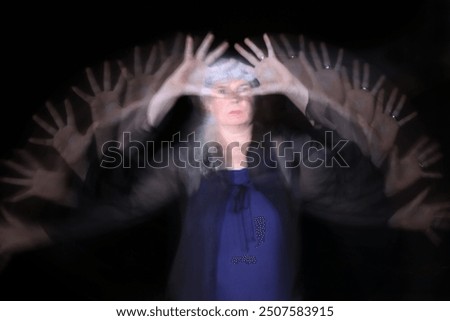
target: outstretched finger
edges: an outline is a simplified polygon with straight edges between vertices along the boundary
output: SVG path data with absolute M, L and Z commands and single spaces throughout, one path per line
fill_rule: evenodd
M 359 61 L 354 59 L 353 64 L 352 81 L 353 89 L 360 89 L 360 72 Z
M 283 60 L 295 58 L 295 54 L 291 56 L 285 47 L 286 47 L 284 44 L 284 48 L 279 42 L 277 39 L 271 39 L 271 42 L 275 52 L 278 57 Z M 286 41 L 288 41 L 287 38 Z
M 280 34 L 280 36 L 279 37 L 284 46 L 285 50 L 277 50 L 277 52 L 282 56 L 286 56 L 287 54 L 287 57 L 292 59 L 293 58 L 296 56 L 295 51 L 293 47 L 285 34 Z M 278 47 L 278 45 L 277 41 L 272 40 L 272 44 L 277 47 Z
M 126 80 L 123 74 L 120 74 L 116 84 L 115 85 L 113 89 L 113 92 L 118 93 L 120 93 L 124 88 L 126 84 Z
M 13 185 L 22 186 L 31 186 L 32 182 L 32 179 L 26 178 L 22 178 L 4 177 L 0 177 L 0 182 L 9 184 Z
M 404 125 L 413 119 L 418 116 L 418 113 L 416 112 L 414 112 L 412 113 L 398 121 L 399 126 L 403 126 Z M 395 116 L 395 114 L 392 115 Z
M 386 104 L 385 110 L 386 114 L 390 115 L 392 112 L 395 100 L 398 92 L 398 88 L 394 88 L 389 96 L 388 100 Z
M 7 199 L 8 202 L 13 202 L 13 203 L 21 201 L 29 198 L 33 196 L 31 190 L 25 190 L 27 191 L 22 191 L 15 194 Z
M 107 61 L 104 62 L 104 67 L 103 72 L 104 70 L 103 77 L 103 83 L 104 91 L 110 91 L 111 87 L 111 74 L 110 63 Z
M 42 119 L 38 116 L 37 115 L 33 115 L 32 117 L 35 122 L 43 129 L 48 133 L 53 136 L 57 133 L 57 130 Z
M 42 167 L 37 159 L 28 151 L 23 149 L 20 149 L 16 151 L 16 153 L 17 155 L 24 160 L 24 162 L 30 165 L 29 167 L 34 168 L 34 169 Z
M 316 88 L 316 90 L 318 90 L 317 88 L 321 88 L 318 82 L 317 78 L 315 74 L 315 71 L 311 64 L 307 59 L 306 57 L 306 53 L 303 51 L 302 50 L 299 54 L 299 58 L 300 62 L 306 73 L 312 81 L 312 86 Z
M 304 36 L 303 34 L 300 34 L 298 39 L 299 43 L 299 53 L 302 52 L 306 52 L 306 48 Z
M 363 66 L 363 75 L 361 84 L 361 88 L 364 90 L 367 90 L 368 86 L 369 88 L 370 70 L 370 66 L 368 63 L 364 63 Z
M 30 143 L 39 145 L 48 146 L 52 147 L 53 145 L 53 139 L 46 139 L 30 137 L 28 140 Z
M 378 79 L 376 83 L 374 85 L 371 91 L 371 94 L 375 96 L 380 89 L 386 78 L 384 75 L 381 75 Z
M 207 55 L 205 59 L 205 63 L 208 65 L 212 64 L 214 61 L 224 54 L 224 53 L 227 49 L 229 45 L 228 42 L 224 41 L 216 48 Z
M 254 54 L 259 60 L 263 60 L 265 58 L 265 54 L 251 39 L 247 38 L 245 38 L 244 41 L 245 44 L 251 49 Z
M 409 204 L 408 208 L 411 209 L 417 208 L 425 199 L 428 195 L 431 188 L 429 187 L 428 187 L 416 196 Z
M 65 125 L 63 120 L 60 115 L 56 110 L 52 103 L 49 101 L 46 102 L 46 107 L 56 124 L 59 129 L 63 128 Z
M 439 246 L 441 244 L 442 240 L 441 236 L 432 229 L 431 228 L 427 228 L 424 232 L 427 237 L 435 246 Z
M 159 83 L 163 76 L 165 76 L 167 72 L 173 65 L 173 60 L 171 59 L 166 59 L 160 66 L 157 71 L 153 74 L 154 78 L 153 82 L 154 81 L 157 83 Z
M 377 96 L 376 101 L 375 111 L 375 115 L 382 114 L 383 112 L 384 93 L 384 90 L 380 90 Z
M 449 212 L 450 210 L 450 202 L 446 201 L 442 202 L 438 202 L 430 204 L 429 203 L 430 209 L 431 211 L 435 213 Z M 448 213 L 447 215 L 449 215 Z
M 86 131 L 84 135 L 86 138 L 91 139 L 94 134 L 95 130 L 98 126 L 98 122 L 95 122 L 91 124 Z
M 396 168 L 396 167 L 399 162 L 399 150 L 398 146 L 394 145 L 389 155 L 389 168 L 391 169 Z
M 347 92 L 351 90 L 352 89 L 348 73 L 346 67 L 342 67 L 341 70 L 341 76 L 344 89 Z
M 171 55 L 179 56 L 182 52 L 183 38 L 183 34 L 180 32 L 178 32 L 175 37 L 171 51 Z M 162 55 L 162 52 L 161 53 Z
M 425 148 L 423 150 L 420 154 L 420 158 L 422 159 L 426 159 L 430 154 L 434 154 L 440 150 L 440 145 L 436 142 L 434 142 Z
M 406 99 L 406 95 L 403 94 L 400 98 L 400 99 L 392 113 L 393 116 L 398 116 L 403 108 L 405 104 Z
M 149 56 L 146 62 L 146 64 L 144 72 L 147 74 L 151 74 L 154 68 L 154 67 L 156 60 L 158 47 L 154 45 L 155 46 L 152 46 Z
M 77 87 L 76 86 L 72 86 L 71 89 L 81 98 L 86 102 L 89 103 L 92 101 L 93 97 L 90 95 L 86 93 Z
M 167 58 L 168 56 L 168 55 L 165 43 L 164 41 L 160 40 L 158 43 L 158 47 L 161 59 L 162 58 Z
M 323 60 L 323 64 L 326 69 L 329 69 L 331 65 L 331 63 L 329 55 L 328 50 L 325 43 L 321 41 L 320 46 Z
M 445 176 L 441 173 L 437 172 L 421 172 L 421 176 L 422 178 L 439 179 L 444 177 Z
M 196 52 L 195 57 L 200 60 L 204 60 L 211 45 L 214 39 L 214 35 L 210 32 L 208 32 Z
M 363 131 L 365 136 L 367 137 L 371 137 L 374 133 L 375 134 L 373 129 L 367 121 L 361 114 L 357 113 L 356 114 L 356 119 L 358 124 L 359 124 Z
M 251 54 L 245 49 L 240 45 L 236 43 L 234 46 L 234 47 L 239 54 L 243 57 L 251 64 L 254 66 L 258 64 L 259 62 L 255 57 L 255 56 Z
M 8 224 L 15 226 L 17 226 L 22 224 L 20 220 L 16 217 L 3 206 L 0 206 L 0 210 L 2 214 L 3 217 Z
M 334 67 L 335 71 L 339 71 L 341 69 L 342 65 L 344 51 L 343 48 L 340 48 L 338 51 L 338 53 L 335 65 Z
M 271 43 L 270 36 L 269 38 L 268 34 L 264 33 L 263 38 L 264 41 L 268 52 L 268 57 L 274 57 L 275 55 L 275 53 L 273 47 Z
M 193 48 L 194 44 L 193 43 L 193 39 L 191 35 L 187 35 L 186 38 L 184 54 L 184 59 L 189 59 L 193 58 Z
M 430 228 L 431 231 L 440 230 L 450 230 L 450 211 L 446 210 L 448 211 L 439 212 L 434 214 L 432 222 Z
M 1 160 L 0 162 L 4 165 L 14 170 L 18 173 L 26 177 L 32 177 L 33 173 L 33 171 L 18 163 L 10 160 Z
M 408 153 L 410 153 L 416 155 L 420 155 L 420 152 L 423 147 L 424 146 L 430 141 L 429 137 L 423 136 L 413 145 Z
M 316 70 L 320 70 L 323 69 L 323 66 L 317 51 L 315 44 L 311 41 L 309 44 L 309 48 L 313 63 L 314 66 Z
M 443 158 L 443 154 L 439 152 L 440 153 L 437 153 L 430 158 L 426 160 L 422 161 L 422 167 L 426 167 L 430 166 L 434 164 Z
M 130 73 L 128 69 L 121 60 L 117 60 L 117 64 L 119 65 L 119 68 L 121 72 L 120 74 L 128 81 L 132 79 L 132 75 Z
M 75 116 L 74 114 L 72 105 L 69 99 L 65 99 L 64 102 L 66 114 L 67 122 L 68 126 L 75 127 Z
M 92 90 L 95 95 L 99 94 L 101 91 L 93 72 L 91 68 L 87 67 L 86 70 L 87 77 L 90 84 Z

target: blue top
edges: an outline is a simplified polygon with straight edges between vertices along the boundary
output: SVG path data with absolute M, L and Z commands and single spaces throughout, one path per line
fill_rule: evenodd
M 250 181 L 247 169 L 226 171 L 233 186 L 227 202 L 226 209 L 221 228 L 218 247 L 217 270 L 217 300 L 289 300 L 291 285 L 286 283 L 282 270 L 283 264 L 288 264 L 283 259 L 282 229 L 279 213 L 264 195 L 255 189 Z

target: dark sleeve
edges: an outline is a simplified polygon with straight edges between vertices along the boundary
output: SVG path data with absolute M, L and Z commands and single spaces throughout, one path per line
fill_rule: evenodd
M 184 182 L 177 168 L 169 163 L 171 155 L 161 150 L 158 154 L 168 166 L 149 166 L 141 167 L 137 162 L 134 168 L 127 168 L 120 166 L 113 168 L 106 168 L 102 165 L 101 161 L 92 165 L 87 178 L 79 194 L 79 205 L 62 216 L 55 218 L 44 223 L 44 227 L 51 239 L 57 242 L 61 241 L 94 236 L 120 229 L 127 228 L 149 219 L 161 212 L 161 208 L 183 195 L 184 187 Z
M 303 202 L 303 209 L 306 214 L 330 221 L 354 225 L 385 225 L 392 212 L 391 204 L 384 192 L 384 178 L 381 171 L 372 164 L 370 160 L 363 154 L 355 143 L 341 138 L 335 131 L 324 130 L 309 136 L 308 141 L 302 143 L 302 160 L 300 164 L 300 191 Z

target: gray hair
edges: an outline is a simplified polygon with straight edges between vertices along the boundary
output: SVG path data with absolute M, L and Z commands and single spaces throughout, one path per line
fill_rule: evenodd
M 208 66 L 205 77 L 205 86 L 210 87 L 214 86 L 216 83 L 225 81 L 234 80 L 244 80 L 254 87 L 258 86 L 259 84 L 256 78 L 253 67 L 238 60 L 234 58 L 219 58 L 219 59 L 209 66 Z

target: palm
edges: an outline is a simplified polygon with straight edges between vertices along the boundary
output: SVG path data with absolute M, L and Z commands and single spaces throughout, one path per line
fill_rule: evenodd
M 424 202 L 431 188 L 428 188 L 423 191 L 408 203 L 396 211 L 389 221 L 390 226 L 397 228 L 400 228 L 408 230 L 425 232 L 425 233 L 436 246 L 441 240 L 439 236 L 433 231 L 432 226 L 441 229 L 448 229 L 447 224 L 441 222 L 448 222 L 450 219 L 450 202 L 435 201 L 428 203 Z
M 365 120 L 370 123 L 373 117 L 374 111 L 374 101 L 373 97 L 369 92 L 358 89 L 352 89 L 346 92 L 346 97 L 345 104 L 352 110 L 356 113 L 362 115 Z
M 261 94 L 266 94 L 279 92 L 285 88 L 284 84 L 290 81 L 292 75 L 288 69 L 275 57 L 267 57 L 260 63 L 255 67 L 255 76 L 259 81 L 261 85 L 259 89 Z
M 299 37 L 298 41 L 300 49 L 295 51 L 289 39 L 283 34 L 281 34 L 280 39 L 285 47 L 281 47 L 278 43 L 276 39 L 272 39 L 272 43 L 276 53 L 276 56 L 289 71 L 293 75 L 307 88 L 312 91 L 313 85 L 313 81 L 311 77 L 307 71 L 307 66 L 304 65 L 304 61 L 300 57 L 300 53 L 303 51 L 304 54 L 304 40 L 302 36 Z
M 338 103 L 342 103 L 344 99 L 344 92 L 340 75 L 339 71 L 332 69 L 321 69 L 316 72 L 318 80 L 321 84 L 323 92 L 333 101 Z
M 75 164 L 81 160 L 86 157 L 86 153 L 91 142 L 91 138 L 89 134 L 82 135 L 77 129 L 71 126 L 66 126 L 58 131 L 55 135 L 53 139 L 53 145 L 54 147 L 65 161 L 68 164 Z
M 46 200 L 58 203 L 64 203 L 69 193 L 69 188 L 67 184 L 68 172 L 60 163 L 51 170 L 44 168 L 40 162 L 23 150 L 22 155 L 28 162 L 27 166 L 14 161 L 4 161 L 4 164 L 23 176 L 21 178 L 11 177 L 2 177 L 0 180 L 1 182 L 23 187 L 24 188 L 11 198 L 10 201 L 17 202 L 32 197 L 37 197 Z
M 121 75 L 113 88 L 111 85 L 111 77 L 110 66 L 108 62 L 104 62 L 103 90 L 99 85 L 93 74 L 93 71 L 89 68 L 86 69 L 87 77 L 91 87 L 92 94 L 88 94 L 76 87 L 72 88 L 76 94 L 89 104 L 93 121 L 102 125 L 108 125 L 113 123 L 117 119 L 117 115 L 121 113 L 120 96 L 124 87 L 125 83 L 124 77 Z
M 436 172 L 424 171 L 428 166 L 432 165 L 442 158 L 442 154 L 438 151 L 438 145 L 432 144 L 428 147 L 424 147 L 429 141 L 427 138 L 423 137 L 402 157 L 399 156 L 398 148 L 394 148 L 391 153 L 389 159 L 389 165 L 386 177 L 386 190 L 388 194 L 393 194 L 410 186 L 422 178 L 441 178 L 443 174 Z
M 47 108 L 49 112 L 53 117 L 56 127 L 49 124 L 36 115 L 33 118 L 39 126 L 53 137 L 49 139 L 35 138 L 31 138 L 28 140 L 32 143 L 53 147 L 60 155 L 65 160 L 68 165 L 72 167 L 77 165 L 81 162 L 85 160 L 87 150 L 92 140 L 94 125 L 90 126 L 84 135 L 79 132 L 76 125 L 75 117 L 72 106 L 69 100 L 65 100 L 65 106 L 67 118 L 65 122 L 51 103 L 47 101 Z

